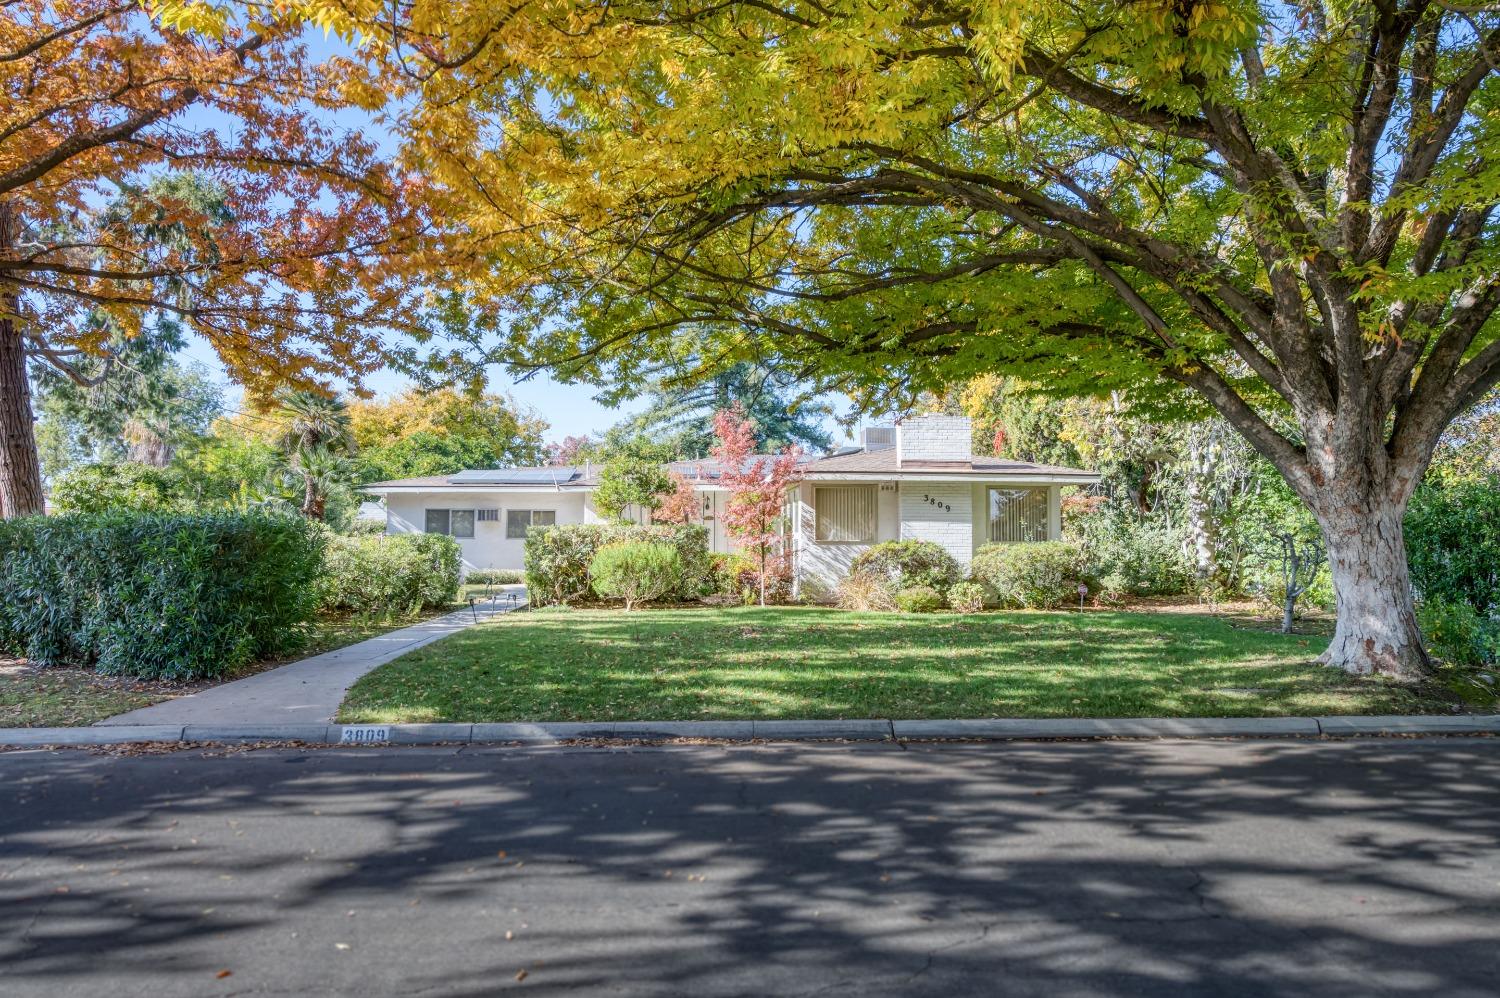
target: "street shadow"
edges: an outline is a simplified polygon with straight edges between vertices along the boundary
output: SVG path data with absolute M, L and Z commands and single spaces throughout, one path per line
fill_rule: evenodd
M 198 753 L 110 758 L 74 753 L 0 756 L 0 979 L 60 993 L 106 978 L 184 980 L 212 994 L 214 953 L 300 948 L 285 930 L 359 914 L 369 935 L 356 944 L 368 992 L 487 996 L 508 985 L 559 993 L 673 994 L 1494 995 L 1500 961 L 1500 741 L 1418 741 L 1014 744 L 990 745 L 261 751 L 204 759 Z M 356 971 L 330 967 L 330 982 Z

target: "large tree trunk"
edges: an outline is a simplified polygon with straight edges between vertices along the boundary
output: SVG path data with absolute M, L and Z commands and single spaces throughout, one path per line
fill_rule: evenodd
M 1218 467 L 1217 448 L 1213 442 L 1195 437 L 1189 443 L 1188 472 L 1186 478 L 1186 509 L 1188 525 L 1188 551 L 1198 579 L 1221 581 L 1217 556 L 1219 547 L 1219 526 L 1212 509 L 1209 494 L 1210 483 Z
M 44 501 L 40 468 L 34 434 L 24 345 L 13 319 L 0 317 L 0 519 L 43 513 Z M 14 298 L 0 299 L 0 308 L 13 308 Z
M 1415 613 L 1402 525 L 1404 504 L 1384 497 L 1339 503 L 1331 498 L 1314 506 L 1326 539 L 1337 608 L 1337 621 L 1333 640 L 1318 661 L 1357 674 L 1381 674 L 1408 681 L 1428 675 L 1432 665 L 1423 647 Z
M 0 518 L 9 518 L 42 513 L 44 506 L 41 471 L 35 439 L 24 343 L 17 324 L 18 302 L 13 288 L 0 283 Z M 16 240 L 18 222 L 9 203 L 0 199 L 0 254 L 8 253 Z

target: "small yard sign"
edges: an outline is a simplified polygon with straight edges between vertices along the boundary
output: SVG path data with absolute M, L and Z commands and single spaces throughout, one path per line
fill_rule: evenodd
M 390 741 L 390 730 L 388 725 L 346 725 L 341 728 L 340 744 L 364 744 L 386 742 Z

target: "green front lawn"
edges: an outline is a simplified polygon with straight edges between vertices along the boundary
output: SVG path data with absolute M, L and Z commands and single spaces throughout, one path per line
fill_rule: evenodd
M 828 609 L 785 607 L 624 611 L 543 611 L 504 616 L 409 654 L 360 679 L 341 708 L 340 721 L 365 722 L 783 718 L 1197 716 L 1419 712 L 1442 707 L 1436 699 L 1381 680 L 1357 678 L 1312 664 L 1326 638 L 1273 633 L 1210 616 L 1193 614 L 997 612 L 964 616 L 852 613 Z

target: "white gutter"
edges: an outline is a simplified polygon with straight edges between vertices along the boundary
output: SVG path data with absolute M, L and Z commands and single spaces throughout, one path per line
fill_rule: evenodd
M 965 475 L 874 472 L 808 472 L 802 478 L 808 481 L 896 482 L 985 483 L 1003 483 L 1021 485 L 1085 485 L 1098 483 L 1101 479 L 1098 474 L 1059 475 L 1020 475 L 1012 473 L 970 473 Z M 595 490 L 596 485 L 575 485 L 538 483 L 534 485 L 440 485 L 364 487 L 358 491 L 373 495 L 412 494 L 462 494 L 485 493 L 515 494 L 570 491 L 589 492 Z M 698 481 L 692 483 L 696 491 L 728 491 L 722 484 Z
M 1063 475 L 1025 475 L 1001 473 L 971 473 L 966 475 L 893 473 L 883 472 L 822 472 L 805 474 L 804 479 L 813 481 L 928 482 L 953 482 L 984 483 L 999 482 L 1022 485 L 1045 485 L 1094 484 L 1102 480 L 1098 474 Z

